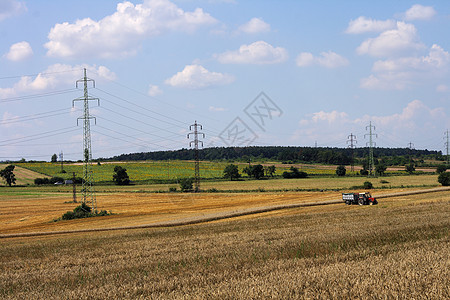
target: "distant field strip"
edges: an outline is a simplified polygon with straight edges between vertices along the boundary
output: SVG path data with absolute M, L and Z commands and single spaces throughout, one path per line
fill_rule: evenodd
M 342 199 L 332 200 L 307 203 L 301 203 L 280 205 L 246 209 L 242 209 L 236 212 L 229 212 L 215 213 L 208 216 L 194 217 L 181 220 L 177 220 L 144 225 L 117 227 L 108 228 L 88 229 L 64 231 L 38 232 L 7 234 L 0 235 L 1 238 L 27 237 L 53 235 L 66 234 L 107 231 L 138 229 L 152 228 L 173 227 L 197 224 L 232 218 L 280 210 L 314 206 L 320 206 L 343 203 Z M 436 188 L 432 189 L 411 191 L 380 195 L 373 195 L 377 198 L 385 198 L 421 194 L 446 191 L 450 191 L 450 187 L 444 188 Z

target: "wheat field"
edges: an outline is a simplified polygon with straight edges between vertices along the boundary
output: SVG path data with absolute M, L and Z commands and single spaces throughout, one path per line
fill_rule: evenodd
M 385 199 L 377 206 L 360 206 L 331 205 L 324 207 L 299 208 L 198 225 L 169 228 L 129 230 L 110 232 L 27 238 L 0 239 L 0 298 L 7 299 L 193 299 L 251 299 L 272 298 L 281 299 L 450 299 L 449 227 L 450 223 L 450 192 L 442 192 Z

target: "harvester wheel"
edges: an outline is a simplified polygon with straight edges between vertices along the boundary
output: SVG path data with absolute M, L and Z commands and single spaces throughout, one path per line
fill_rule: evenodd
M 358 202 L 359 205 L 364 205 L 364 199 L 359 199 Z

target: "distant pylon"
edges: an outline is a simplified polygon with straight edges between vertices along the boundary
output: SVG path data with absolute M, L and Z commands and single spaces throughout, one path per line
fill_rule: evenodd
M 63 163 L 64 161 L 63 156 L 63 152 L 61 151 L 59 155 L 59 157 L 61 164 L 61 173 L 64 173 Z
M 96 100 L 99 106 L 99 99 L 95 98 L 89 97 L 88 90 L 88 82 L 92 82 L 94 88 L 95 86 L 95 81 L 87 77 L 86 73 L 86 69 L 84 69 L 84 77 L 81 79 L 76 81 L 76 86 L 78 89 L 78 84 L 82 82 L 84 87 L 84 96 L 73 100 L 73 107 L 75 101 L 83 101 L 84 105 L 84 112 L 83 116 L 78 118 L 77 121 L 77 126 L 79 119 L 83 119 L 83 155 L 84 159 L 83 168 L 82 196 L 82 203 L 90 204 L 94 212 L 97 212 L 97 206 L 94 188 L 93 185 L 92 156 L 91 141 L 90 124 L 90 120 L 92 119 L 96 120 L 94 116 L 90 116 L 89 111 L 89 100 Z
M 445 136 L 444 137 L 446 140 L 445 144 L 446 148 L 447 164 L 449 166 L 450 166 L 450 162 L 449 149 L 450 144 L 449 143 L 449 131 L 448 128 L 444 134 Z
M 412 161 L 412 151 L 414 147 L 414 144 L 411 142 L 408 143 L 409 153 L 409 162 L 411 165 Z
M 356 136 L 351 133 L 348 137 L 347 143 L 351 142 L 349 143 L 351 144 L 347 147 L 351 149 L 352 158 L 351 161 L 351 172 L 354 172 L 354 150 L 356 146 L 354 143 L 357 143 Z
M 198 135 L 202 135 L 203 139 L 205 137 L 204 133 L 199 132 L 199 129 L 202 130 L 202 125 L 197 123 L 197 121 L 192 125 L 190 125 L 189 129 L 194 131 L 189 133 L 188 133 L 187 137 L 189 140 L 190 136 L 190 135 L 194 135 L 194 141 L 191 141 L 189 145 L 192 147 L 192 143 L 194 143 L 195 159 L 195 164 L 194 185 L 194 191 L 197 192 L 200 190 L 200 178 L 199 157 L 199 144 L 200 142 L 203 148 L 203 142 L 198 140 Z
M 373 174 L 374 165 L 373 148 L 376 144 L 377 143 L 373 142 L 373 136 L 377 137 L 377 135 L 372 133 L 374 132 L 372 131 L 375 130 L 375 126 L 372 125 L 370 121 L 369 126 L 366 126 L 366 131 L 368 127 L 369 129 L 369 133 L 364 135 L 364 137 L 369 136 L 369 142 L 368 142 L 365 144 L 369 146 L 369 176 L 372 176 Z

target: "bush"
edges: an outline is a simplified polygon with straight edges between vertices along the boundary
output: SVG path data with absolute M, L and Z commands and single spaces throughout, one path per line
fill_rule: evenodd
M 438 182 L 442 184 L 442 186 L 450 186 L 450 172 L 445 172 L 441 173 L 438 177 Z
M 308 174 L 307 173 L 303 171 L 299 171 L 298 168 L 292 167 L 291 166 L 290 171 L 286 171 L 282 173 L 283 178 L 307 178 Z
M 49 178 L 35 178 L 34 180 L 34 184 L 36 185 L 40 185 L 49 184 L 50 182 L 49 183 Z
M 373 184 L 371 182 L 367 181 L 365 181 L 363 185 L 364 189 L 371 189 L 373 188 Z
M 345 176 L 346 173 L 346 169 L 344 165 L 339 165 L 336 169 L 336 175 L 339 176 Z
M 436 169 L 436 171 L 439 175 L 440 174 L 446 171 L 447 169 L 447 165 L 443 164 L 439 165 L 438 165 Z
M 106 216 L 111 214 L 106 211 L 107 210 L 102 210 L 98 213 L 93 213 L 91 208 L 87 204 L 83 202 L 82 204 L 78 206 L 72 211 L 68 211 L 60 218 L 63 220 L 68 220 L 98 216 Z
M 49 179 L 49 184 L 54 184 L 58 182 L 64 182 L 64 178 L 60 177 L 53 177 Z
M 360 175 L 367 176 L 369 174 L 368 170 L 364 169 L 361 169 L 360 171 Z
M 193 179 L 191 178 L 184 178 L 180 180 L 180 188 L 182 192 L 189 192 L 193 191 Z

